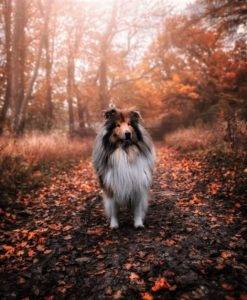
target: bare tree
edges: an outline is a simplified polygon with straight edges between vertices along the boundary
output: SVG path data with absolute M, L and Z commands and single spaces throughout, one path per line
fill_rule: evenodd
M 36 57 L 32 75 L 29 81 L 26 92 L 25 93 L 19 104 L 18 108 L 18 113 L 16 113 L 14 120 L 13 129 L 14 135 L 18 135 L 22 133 L 25 125 L 25 121 L 26 113 L 29 101 L 30 100 L 32 95 L 35 82 L 37 78 L 41 60 L 43 47 L 44 47 L 46 28 L 47 23 L 48 25 L 49 15 L 49 1 L 46 2 L 46 8 L 44 13 L 44 8 L 42 3 L 40 0 L 38 3 L 40 12 L 43 17 L 43 25 L 41 29 L 37 53 L 36 52 Z
M 44 12 L 43 14 L 45 19 L 44 28 L 44 39 L 45 61 L 45 72 L 46 70 L 45 85 L 46 89 L 45 102 L 44 114 L 45 118 L 45 128 L 49 130 L 52 127 L 53 115 L 52 90 L 51 75 L 52 71 L 53 59 L 53 53 L 54 49 L 51 45 L 50 40 L 50 18 L 52 11 L 53 0 L 46 0 Z
M 107 77 L 108 61 L 108 55 L 107 55 L 110 48 L 111 43 L 115 33 L 116 33 L 116 19 L 118 8 L 118 0 L 115 0 L 112 10 L 110 19 L 105 32 L 102 37 L 100 43 L 100 63 L 98 72 L 99 88 L 99 99 L 102 110 L 106 108 L 107 107 L 109 103 L 108 94 Z
M 12 130 L 17 133 L 19 125 L 19 120 L 20 112 L 24 97 L 25 72 L 26 45 L 25 44 L 25 29 L 27 18 L 26 12 L 27 8 L 26 0 L 19 0 L 15 2 L 14 17 L 14 29 L 13 33 L 12 54 L 12 59 L 11 72 L 12 76 L 11 85 L 11 98 L 12 120 Z
M 68 104 L 69 122 L 69 132 L 70 136 L 73 136 L 75 131 L 75 122 L 73 106 L 73 96 L 74 76 L 74 71 L 75 69 L 74 60 L 72 56 L 71 44 L 70 42 L 68 43 L 69 49 L 67 59 L 67 100 Z
M 76 53 L 78 49 L 79 45 L 81 32 L 80 28 L 80 24 L 78 28 L 78 26 L 75 27 L 77 28 L 68 32 L 68 44 L 67 65 L 67 100 L 68 104 L 69 120 L 69 131 L 71 137 L 75 134 L 75 118 L 74 114 L 73 101 L 75 90 L 75 61 Z
M 6 83 L 5 96 L 3 105 L 2 109 L 0 113 L 0 133 L 1 135 L 3 131 L 3 127 L 5 122 L 8 109 L 10 105 L 11 95 L 11 23 L 12 5 L 12 1 L 10 0 L 5 0 L 4 2 L 3 0 L 4 10 L 4 27 L 5 41 L 6 63 L 5 70 L 6 68 Z

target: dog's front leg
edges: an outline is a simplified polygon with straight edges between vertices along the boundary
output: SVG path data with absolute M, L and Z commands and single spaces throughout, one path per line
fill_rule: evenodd
M 104 202 L 105 210 L 106 214 L 110 220 L 110 226 L 113 230 L 114 229 L 119 227 L 118 220 L 118 216 L 117 218 L 118 212 L 118 207 L 114 199 L 110 198 L 106 196 L 104 198 Z
M 143 220 L 144 222 L 145 215 L 147 208 L 148 204 L 147 199 L 147 193 L 144 191 L 137 195 L 134 202 L 134 224 L 135 228 L 136 228 L 144 227 Z

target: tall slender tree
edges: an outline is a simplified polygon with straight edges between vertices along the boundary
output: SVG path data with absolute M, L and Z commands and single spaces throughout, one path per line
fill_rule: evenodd
M 6 63 L 5 67 L 6 81 L 6 85 L 4 101 L 3 106 L 0 113 L 0 136 L 3 132 L 3 127 L 5 122 L 8 109 L 10 105 L 11 95 L 11 60 L 12 55 L 11 54 L 11 26 L 12 4 L 12 0 L 4 0 L 3 3 L 4 8 L 3 12 L 4 16 L 4 25 L 5 43 L 5 47 Z
M 52 126 L 53 118 L 53 113 L 52 92 L 52 81 L 51 83 L 52 78 L 51 77 L 53 61 L 53 55 L 52 51 L 54 51 L 54 49 L 51 44 L 51 37 L 50 39 L 51 31 L 50 25 L 51 21 L 51 17 L 53 5 L 53 1 L 51 0 L 46 0 L 44 8 L 44 20 L 45 18 L 44 27 L 44 39 L 45 61 L 45 73 L 46 71 L 45 80 L 45 86 L 46 90 L 45 97 L 44 118 L 45 122 L 45 129 L 50 130 Z
M 13 31 L 12 54 L 12 61 L 11 72 L 12 76 L 11 85 L 11 102 L 12 124 L 12 129 L 14 133 L 18 133 L 20 127 L 19 120 L 21 108 L 24 99 L 25 77 L 25 72 L 26 50 L 26 35 L 25 30 L 27 19 L 27 4 L 26 0 L 19 0 L 15 1 L 14 14 L 14 27 Z
M 102 109 L 106 109 L 109 103 L 108 94 L 108 83 L 107 79 L 108 65 L 109 58 L 108 56 L 108 52 L 109 52 L 112 40 L 116 32 L 116 20 L 118 9 L 118 0 L 115 0 L 115 1 L 112 8 L 111 16 L 107 25 L 105 33 L 102 35 L 100 43 L 100 63 L 98 72 L 99 90 L 99 99 L 100 105 Z

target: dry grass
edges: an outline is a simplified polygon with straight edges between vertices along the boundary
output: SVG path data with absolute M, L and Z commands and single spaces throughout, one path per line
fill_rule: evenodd
M 81 160 L 89 155 L 91 151 L 91 140 L 82 141 L 80 140 L 70 140 L 64 135 L 56 133 L 57 134 L 43 135 L 38 134 L 27 135 L 21 138 L 15 139 L 4 137 L 0 138 L 0 193 L 1 201 L 15 197 L 17 193 L 23 190 L 28 191 L 38 185 L 55 172 L 61 170 L 65 170 L 77 161 Z
M 223 135 L 221 131 L 216 128 L 190 127 L 190 128 L 180 129 L 173 133 L 169 134 L 165 137 L 165 141 L 167 145 L 181 151 L 186 152 L 194 151 L 199 150 L 207 150 L 219 148 L 223 149 L 226 145 L 223 139 Z
M 18 156 L 22 157 L 27 163 L 34 166 L 40 164 L 65 160 L 69 160 L 77 158 L 81 158 L 90 151 L 90 142 L 83 142 L 79 140 L 70 140 L 64 135 L 55 134 L 45 135 L 41 135 L 31 134 L 18 139 L 4 138 L 0 138 L 0 162 L 7 156 L 15 157 Z

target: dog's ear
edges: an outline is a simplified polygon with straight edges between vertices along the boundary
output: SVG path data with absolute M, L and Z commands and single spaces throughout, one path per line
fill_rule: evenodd
M 140 112 L 136 110 L 134 110 L 130 112 L 130 116 L 131 118 L 134 122 L 138 122 L 141 118 Z
M 117 114 L 117 110 L 113 108 L 113 109 L 108 110 L 104 112 L 104 116 L 106 120 L 111 118 L 115 116 Z

